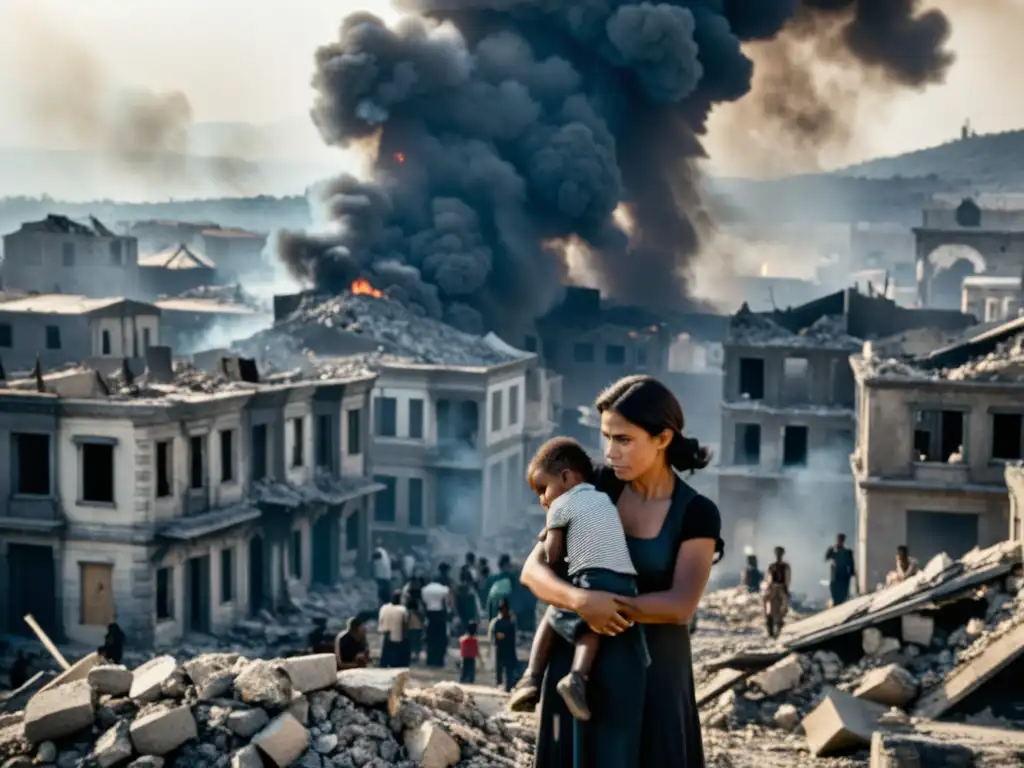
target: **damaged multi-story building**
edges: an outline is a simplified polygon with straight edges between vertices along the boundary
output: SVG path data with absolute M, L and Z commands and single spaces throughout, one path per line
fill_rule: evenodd
M 538 366 L 538 355 L 514 348 L 492 334 L 481 338 L 411 313 L 396 301 L 370 295 L 346 295 L 330 298 L 298 294 L 275 297 L 275 327 L 242 345 L 251 355 L 288 364 L 296 345 L 323 358 L 352 354 L 373 354 L 378 377 L 373 394 L 372 440 L 374 460 L 374 481 L 385 487 L 374 499 L 372 532 L 397 548 L 424 543 L 428 530 L 437 527 L 474 535 L 486 535 L 518 523 L 531 505 L 524 477 L 528 454 L 554 431 L 561 381 Z
M 963 329 L 974 319 L 954 312 L 908 310 L 883 297 L 865 295 L 848 288 L 796 308 L 766 313 L 753 313 L 745 305 L 731 320 L 724 355 L 725 376 L 721 404 L 721 444 L 717 463 L 708 473 L 717 479 L 712 493 L 716 493 L 731 551 L 725 566 L 738 572 L 743 552 L 749 548 L 766 558 L 775 546 L 784 546 L 794 567 L 794 583 L 804 591 L 819 589 L 822 553 L 838 532 L 846 533 L 852 542 L 858 527 L 849 458 L 855 446 L 856 388 L 849 356 L 861 349 L 864 338 L 878 338 L 923 326 Z
M 117 620 L 134 645 L 170 644 L 186 632 L 216 632 L 260 610 L 280 605 L 293 585 L 338 581 L 344 563 L 365 567 L 369 536 L 369 498 L 383 487 L 370 479 L 368 428 L 371 390 L 377 377 L 357 360 L 318 371 L 315 376 L 262 377 L 251 359 L 221 359 L 215 374 L 172 363 L 169 347 L 153 346 L 146 351 L 146 372 L 137 379 L 127 370 L 106 377 L 87 366 L 6 382 L 0 390 L 0 575 L 1 631 L 24 632 L 23 616 L 30 613 L 52 636 L 94 645 L 102 640 L 108 623 Z
M 857 383 L 858 435 L 854 462 L 859 528 L 856 555 L 863 588 L 883 581 L 897 545 L 906 544 L 920 563 L 943 551 L 957 558 L 975 546 L 986 547 L 1020 534 L 1019 514 L 1010 516 L 1011 498 L 1020 509 L 1019 469 L 1005 467 L 1024 459 L 1024 318 L 1019 318 L 954 345 L 915 358 L 897 359 L 881 353 L 870 342 L 851 360 Z

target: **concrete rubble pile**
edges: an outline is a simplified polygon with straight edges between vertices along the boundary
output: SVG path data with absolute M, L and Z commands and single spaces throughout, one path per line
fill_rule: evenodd
M 702 599 L 699 607 L 698 616 L 701 622 L 709 621 L 723 624 L 731 629 L 742 628 L 749 629 L 763 634 L 765 629 L 763 598 L 760 592 L 752 593 L 745 586 L 706 592 Z M 793 603 L 785 619 L 790 622 L 797 621 L 805 615 L 798 604 Z
M 920 588 L 939 581 L 922 572 L 916 585 L 908 582 L 868 596 L 882 603 L 881 620 L 853 632 L 810 630 L 821 641 L 803 642 L 796 624 L 775 649 L 763 647 L 709 662 L 697 694 L 703 721 L 708 728 L 729 731 L 774 729 L 805 738 L 812 755 L 829 755 L 868 747 L 875 732 L 918 728 L 954 711 L 956 706 L 1019 659 L 1024 650 L 1024 580 L 1021 576 L 1019 545 L 1009 543 L 986 550 L 976 550 L 965 558 L 984 566 L 979 573 L 1001 574 L 983 583 L 971 583 L 971 569 L 957 571 L 955 562 L 941 554 L 927 568 L 964 580 L 964 590 L 929 601 Z M 987 708 L 966 716 L 968 723 L 1005 728 L 1021 727 Z M 917 600 L 915 611 L 899 613 L 900 600 Z M 821 615 L 820 625 L 828 628 L 827 613 L 844 611 L 841 605 Z
M 533 760 L 530 729 L 503 715 L 487 718 L 466 692 L 454 683 L 407 691 L 408 670 L 379 669 L 336 670 L 334 655 L 321 654 L 266 661 L 248 659 L 234 653 L 201 655 L 179 664 L 172 656 L 156 657 L 132 671 L 122 666 L 93 666 L 86 675 L 36 694 L 21 711 L 0 720 L 0 757 L 5 768 L 27 768 L 33 765 L 60 768 L 130 766 L 134 768 L 185 766 L 192 768 L 290 768 L 386 768 L 390 766 L 437 768 L 460 766 L 476 768 L 527 765 Z
M 462 366 L 494 365 L 514 360 L 507 348 L 492 344 L 486 338 L 465 333 L 439 321 L 417 314 L 399 302 L 384 298 L 347 293 L 331 297 L 306 297 L 292 314 L 235 346 L 260 360 L 278 360 L 311 352 L 321 356 L 350 353 L 346 337 L 361 337 L 379 352 L 383 361 Z
M 920 366 L 913 361 L 865 354 L 865 358 L 859 363 L 869 371 L 871 376 L 879 378 L 908 378 L 926 380 L 968 381 L 987 382 L 1018 382 L 1024 380 L 1024 332 L 997 345 L 995 350 L 956 367 L 932 369 Z
M 822 316 L 810 325 L 796 333 L 781 325 L 766 314 L 752 312 L 745 303 L 738 312 L 731 318 L 728 332 L 729 340 L 733 343 L 755 346 L 776 346 L 795 347 L 799 346 L 836 348 L 856 350 L 862 346 L 862 341 L 846 333 L 846 322 L 843 316 Z

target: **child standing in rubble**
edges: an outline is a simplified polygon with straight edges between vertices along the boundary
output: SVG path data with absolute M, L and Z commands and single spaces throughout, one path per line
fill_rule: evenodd
M 542 539 L 548 564 L 566 563 L 568 576 L 577 587 L 627 596 L 637 595 L 636 572 L 631 560 L 624 531 L 617 509 L 607 494 L 597 491 L 593 484 L 595 470 L 590 458 L 580 444 L 570 438 L 553 438 L 542 446 L 528 467 L 527 480 L 548 514 Z M 587 701 L 586 684 L 599 647 L 599 637 L 576 615 L 549 609 L 536 633 L 527 670 L 510 697 L 509 708 L 518 711 L 533 709 L 538 701 L 542 681 L 556 633 L 575 643 L 575 654 L 570 672 L 558 682 L 557 689 L 575 719 L 587 721 L 591 714 Z M 637 651 L 647 657 L 642 634 L 638 634 Z

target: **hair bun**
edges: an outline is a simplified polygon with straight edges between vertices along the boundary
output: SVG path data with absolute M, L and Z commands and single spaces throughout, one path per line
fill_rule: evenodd
M 666 452 L 666 457 L 670 466 L 680 472 L 692 472 L 703 469 L 709 465 L 711 458 L 711 452 L 706 446 L 702 446 L 697 439 L 685 437 L 681 432 L 675 432 Z

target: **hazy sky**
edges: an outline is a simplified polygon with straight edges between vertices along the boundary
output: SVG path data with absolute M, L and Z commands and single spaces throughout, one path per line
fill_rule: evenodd
M 28 136 L 23 99 L 25 80 L 33 75 L 25 69 L 25 40 L 41 55 L 63 35 L 88 48 L 103 68 L 112 86 L 184 91 L 191 103 L 195 120 L 267 122 L 303 118 L 311 101 L 309 83 L 314 48 L 334 38 L 341 18 L 352 9 L 385 3 L 354 0 L 73 0 L 1 0 L 0 23 L 0 143 L 9 145 Z M 925 0 L 925 5 L 938 5 L 950 12 L 954 27 L 953 46 L 959 56 L 947 83 L 920 94 L 903 94 L 891 103 L 867 105 L 858 123 L 858 154 L 892 154 L 944 141 L 956 135 L 966 116 L 980 133 L 1024 127 L 1024 91 L 1015 80 L 1024 67 L 1024 49 L 1019 44 L 1024 27 L 1021 0 Z M 24 20 L 26 11 L 51 27 L 52 35 L 36 41 Z M 734 154 L 713 135 L 708 143 L 719 153 Z M 730 119 L 728 109 L 715 116 L 714 126 Z

